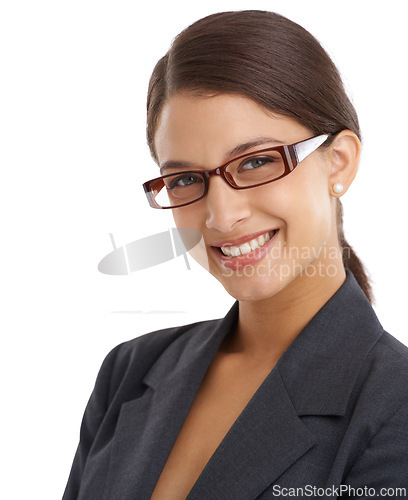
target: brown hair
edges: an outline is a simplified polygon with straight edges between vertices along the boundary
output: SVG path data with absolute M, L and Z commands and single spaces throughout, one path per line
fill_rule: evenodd
M 250 98 L 266 109 L 295 119 L 316 134 L 335 133 L 345 129 L 352 130 L 361 140 L 361 134 L 357 114 L 345 91 L 339 72 L 328 55 L 316 39 L 302 27 L 277 13 L 255 10 L 215 13 L 194 23 L 178 35 L 166 55 L 158 61 L 150 79 L 147 103 L 147 139 L 153 158 L 157 161 L 154 145 L 154 134 L 158 118 L 166 99 L 178 91 L 187 91 L 195 95 L 214 95 L 222 93 L 240 94 Z M 373 301 L 371 287 L 363 265 L 344 238 L 341 201 L 337 198 L 337 221 L 339 242 L 342 249 L 344 267 L 352 271 L 369 301 Z

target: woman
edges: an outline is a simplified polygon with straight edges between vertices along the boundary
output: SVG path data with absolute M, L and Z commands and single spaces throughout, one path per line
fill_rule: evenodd
M 167 54 L 157 63 L 148 88 L 148 146 L 161 171 L 159 176 L 143 185 L 152 207 L 172 209 L 177 225 L 202 232 L 210 271 L 237 301 L 225 318 L 151 333 L 118 346 L 106 357 L 84 416 L 81 438 L 64 499 L 250 499 L 280 496 L 349 497 L 379 495 L 394 487 L 393 496 L 408 496 L 408 350 L 383 330 L 371 306 L 372 294 L 363 266 L 343 236 L 341 199 L 356 175 L 360 151 L 360 133 L 357 115 L 345 93 L 338 72 L 318 42 L 300 26 L 276 14 L 258 11 L 216 13 L 195 23 L 178 36 Z

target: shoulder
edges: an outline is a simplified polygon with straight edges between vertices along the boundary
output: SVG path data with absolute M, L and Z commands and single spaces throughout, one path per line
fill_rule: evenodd
M 370 406 L 377 405 L 378 409 L 382 409 L 384 413 L 389 416 L 399 408 L 405 404 L 408 409 L 408 348 L 387 332 L 383 330 L 383 333 L 368 354 L 360 374 L 360 380 L 364 381 L 361 391 L 360 400 L 366 400 L 371 403 Z
M 391 362 L 396 362 L 404 364 L 408 362 L 408 347 L 384 330 L 383 334 L 377 343 L 376 348 L 373 354 L 380 355 L 384 361 Z
M 406 438 L 408 431 L 408 348 L 385 331 L 367 357 L 355 388 L 356 401 L 348 431 L 348 438 L 352 442 L 348 472 L 345 482 L 353 487 L 372 484 L 391 487 L 402 486 L 408 487 L 408 442 Z
M 404 392 L 408 395 L 408 347 L 403 344 L 387 332 L 383 330 L 383 333 L 368 354 L 365 365 L 365 369 L 367 373 L 367 378 L 371 380 L 371 384 L 386 388 L 390 390 L 393 385 L 396 390 Z
M 113 395 L 126 378 L 132 380 L 132 384 L 140 383 L 148 372 L 164 353 L 169 350 L 183 352 L 190 343 L 195 342 L 199 343 L 204 341 L 209 331 L 214 329 L 221 320 L 215 319 L 154 331 L 140 336 L 128 341 L 122 343 L 113 348 L 105 358 L 99 371 L 97 383 L 105 386 L 109 386 L 109 392 Z
M 348 413 L 350 424 L 348 432 L 354 451 L 351 456 L 356 460 L 361 453 L 370 448 L 375 455 L 377 445 L 383 450 L 397 446 L 401 453 L 407 453 L 406 443 L 397 443 L 401 436 L 408 431 L 408 348 L 384 330 L 383 333 L 374 345 L 363 362 L 351 395 Z
M 140 396 L 149 384 L 172 375 L 176 371 L 187 368 L 194 371 L 200 362 L 206 361 L 225 334 L 236 321 L 237 317 L 238 304 L 236 302 L 223 319 L 215 319 L 154 331 L 140 336 L 120 344 L 111 350 L 103 362 L 96 381 L 94 393 L 105 402 L 103 406 L 108 407 L 115 401 L 115 406 Z

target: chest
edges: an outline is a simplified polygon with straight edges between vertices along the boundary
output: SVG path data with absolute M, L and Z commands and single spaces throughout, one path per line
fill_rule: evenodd
M 179 500 L 186 497 L 209 460 L 227 433 L 270 371 L 271 367 L 251 369 L 222 362 L 217 358 L 208 370 L 194 400 L 166 462 L 152 496 L 152 500 Z
M 142 396 L 121 404 L 120 415 L 108 414 L 89 455 L 79 498 L 102 498 L 106 500 L 121 498 L 144 500 L 153 499 L 179 500 L 188 497 L 195 500 L 226 498 L 245 500 L 260 498 L 271 498 L 271 489 L 277 484 L 288 487 L 312 485 L 339 484 L 345 471 L 350 468 L 349 458 L 355 456 L 355 446 L 362 450 L 361 436 L 369 437 L 362 433 L 360 425 L 349 428 L 351 413 L 343 416 L 309 414 L 299 416 L 287 391 L 279 370 L 260 370 L 255 378 L 255 371 L 243 366 L 242 370 L 229 377 L 227 369 L 209 370 L 202 381 L 195 380 L 190 371 L 185 379 L 169 380 L 154 389 L 148 388 Z M 349 411 L 353 411 L 354 404 L 350 402 Z M 112 437 L 107 431 L 115 433 Z

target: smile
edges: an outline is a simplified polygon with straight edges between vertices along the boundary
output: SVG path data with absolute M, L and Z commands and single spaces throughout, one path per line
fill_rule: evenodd
M 260 234 L 252 234 L 234 241 L 215 243 L 211 246 L 214 255 L 223 267 L 232 270 L 238 270 L 251 265 L 255 265 L 265 257 L 276 242 L 279 232 L 279 228 L 274 230 L 266 231 Z
M 238 246 L 221 246 L 221 251 L 225 256 L 233 258 L 248 254 L 253 251 L 264 246 L 272 237 L 276 234 L 277 230 L 273 230 L 265 233 Z

